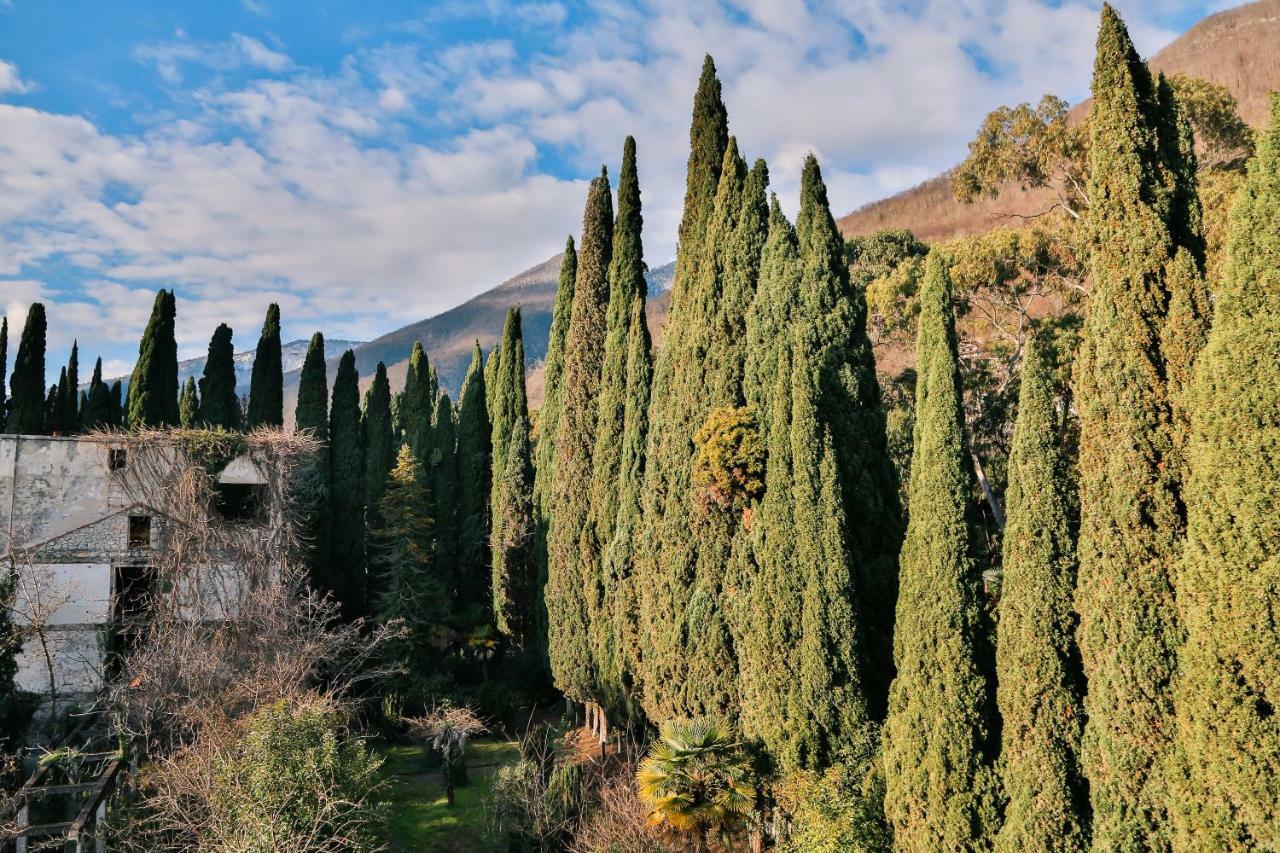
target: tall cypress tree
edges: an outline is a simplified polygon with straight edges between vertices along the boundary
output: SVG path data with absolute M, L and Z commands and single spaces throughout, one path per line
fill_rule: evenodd
M 301 525 L 307 544 L 306 561 L 313 583 L 320 587 L 327 580 L 331 556 L 330 459 L 328 443 L 328 389 L 323 334 L 317 331 L 311 338 L 300 374 L 295 419 L 295 431 L 308 433 L 323 446 L 300 473 L 297 491 Z
M 608 274 L 613 235 L 613 209 L 607 172 L 602 168 L 601 175 L 592 181 L 587 197 L 570 321 L 565 340 L 563 397 L 556 436 L 555 483 L 550 515 L 548 579 L 545 594 L 549 625 L 549 657 L 556 686 L 570 699 L 583 703 L 596 698 L 592 659 L 590 607 L 599 583 L 599 554 L 583 552 L 579 545 L 589 522 L 589 499 L 582 486 L 590 483 L 598 413 L 609 288 Z
M 84 407 L 82 411 L 82 426 L 84 430 L 88 431 L 97 429 L 111 425 L 112 416 L 111 412 L 112 408 L 109 389 L 102 380 L 102 362 L 100 357 L 96 359 Z
M 457 420 L 458 546 L 455 579 L 459 614 L 471 614 L 475 620 L 488 620 L 490 608 L 491 570 L 488 542 L 490 533 L 489 506 L 491 451 L 491 431 L 484 378 L 484 360 L 478 341 L 474 345 L 472 359 L 463 382 Z
M 71 435 L 80 432 L 79 389 L 78 358 L 78 341 L 74 341 L 66 370 L 67 374 L 67 391 L 63 399 L 62 430 L 64 435 Z
M 161 289 L 157 294 L 151 315 L 140 342 L 139 355 L 131 376 L 124 411 L 124 420 L 131 428 L 175 426 L 179 421 L 177 367 L 177 348 L 175 336 L 176 303 L 173 292 Z
M 492 352 L 486 368 L 485 380 L 491 429 L 492 476 L 495 481 L 506 471 L 506 446 L 518 408 L 527 411 L 525 395 L 521 312 L 518 306 L 508 310 L 499 344 Z M 496 532 L 497 487 L 491 490 L 490 518 Z M 518 343 L 519 349 L 518 362 L 516 351 Z
M 196 382 L 194 376 L 188 376 L 182 390 L 179 400 L 179 424 L 185 428 L 192 428 L 198 423 L 199 411 L 199 400 L 197 395 Z
M 6 316 L 0 318 L 0 430 L 4 430 L 8 409 L 6 396 L 7 388 L 7 381 L 8 324 Z
M 1175 697 L 1178 772 L 1171 798 L 1175 849 L 1274 849 L 1280 845 L 1280 719 L 1274 711 L 1280 691 L 1280 633 L 1274 616 L 1276 590 L 1280 585 L 1280 521 L 1274 508 L 1280 499 L 1280 273 L 1280 96 L 1272 95 L 1270 123 L 1258 136 L 1258 151 L 1231 214 L 1226 272 L 1218 289 L 1209 341 L 1196 362 L 1191 394 L 1190 480 L 1187 491 L 1188 533 L 1176 597 L 1187 639 L 1181 647 Z
M 301 369 L 295 413 L 295 429 L 300 432 L 307 431 L 317 440 L 323 442 L 328 440 L 328 388 L 324 336 L 318 331 L 313 334 Z
M 45 352 L 47 324 L 44 306 L 40 303 L 34 303 L 28 311 L 10 379 L 9 411 L 6 426 L 7 433 L 37 435 L 45 433 L 44 399 Z
M 109 395 L 111 426 L 118 427 L 123 426 L 124 418 L 123 392 L 120 380 L 114 380 L 111 386 Z
M 51 386 L 50 393 L 46 400 L 45 411 L 46 429 L 52 434 L 64 435 L 64 417 L 66 409 L 66 400 L 68 396 L 67 371 L 65 366 L 60 369 L 60 374 L 58 382 Z
M 1167 844 L 1166 786 L 1161 767 L 1172 736 L 1172 681 L 1178 636 L 1172 576 L 1184 533 L 1179 487 L 1184 469 L 1180 461 L 1175 392 L 1168 378 L 1188 366 L 1170 363 L 1162 344 L 1169 339 L 1170 306 L 1193 301 L 1170 291 L 1188 283 L 1171 280 L 1168 270 L 1184 247 L 1188 217 L 1175 202 L 1178 183 L 1169 159 L 1178 146 L 1160 138 L 1167 126 L 1148 67 L 1139 59 L 1122 21 L 1110 6 L 1104 6 L 1093 82 L 1088 227 L 1093 242 L 1090 265 L 1093 284 L 1076 364 L 1076 402 L 1080 417 L 1080 505 L 1079 570 L 1075 602 L 1081 619 L 1077 635 L 1088 685 L 1082 764 L 1091 787 L 1093 846 L 1106 849 L 1161 848 Z
M 320 588 L 333 594 L 345 619 L 352 620 L 365 614 L 366 558 L 364 511 L 364 492 L 366 476 L 363 454 L 358 378 L 353 351 L 347 350 L 340 359 L 334 386 L 329 424 L 331 558 L 325 576 L 320 581 Z
M 283 423 L 283 377 L 279 306 L 273 302 L 268 308 L 254 358 L 246 420 L 246 427 L 251 428 L 261 426 L 280 427 Z
M 404 439 L 422 463 L 426 464 L 429 452 L 431 423 L 435 401 L 435 394 L 429 361 L 419 341 L 415 341 L 410 355 L 401 407 Z
M 225 324 L 219 324 L 211 338 L 199 388 L 200 403 L 199 420 L 205 426 L 216 429 L 239 430 L 242 422 L 240 402 L 237 394 L 232 329 Z
M 929 256 L 920 300 L 914 440 L 909 493 L 910 517 L 900 560 L 900 587 L 894 643 L 896 668 L 884 730 L 885 812 L 894 829 L 895 847 L 908 851 L 981 849 L 989 843 L 988 806 L 992 793 L 990 766 L 992 758 L 991 693 L 982 662 L 982 612 L 971 528 L 974 480 L 965 445 L 959 367 L 949 274 L 937 252 Z
M 456 603 L 459 599 L 458 587 L 459 519 L 459 478 L 457 425 L 454 407 L 447 393 L 441 393 L 437 399 L 431 434 L 431 448 L 429 458 L 429 474 L 436 534 L 436 559 L 449 590 L 454 614 L 458 613 Z
M 1061 437 L 1051 378 L 1038 338 L 1034 335 L 1026 344 L 1005 501 L 1007 520 L 1003 538 L 1003 576 L 997 632 L 998 705 L 1002 720 L 1002 740 L 999 767 L 1007 804 L 995 847 L 1003 851 L 1079 851 L 1088 847 L 1087 793 L 1078 761 L 1083 720 L 1081 675 L 1074 635 L 1075 532 L 1072 515 L 1071 481 Z
M 521 405 L 514 411 L 509 435 L 505 443 L 506 459 L 500 475 L 495 472 L 494 488 L 493 577 L 493 599 L 495 626 L 519 647 L 526 647 L 533 638 L 536 627 L 538 596 L 536 586 L 538 571 L 534 550 L 533 472 L 527 407 Z M 514 348 L 523 362 L 523 343 L 517 338 Z M 522 369 L 516 381 L 523 385 L 524 378 Z M 522 402 L 525 394 L 519 393 Z
M 365 481 L 364 492 L 371 526 L 380 526 L 375 518 L 386 484 L 387 475 L 395 462 L 396 452 L 391 420 L 391 395 L 385 364 L 378 362 L 374 378 L 365 395 L 362 420 L 363 452 L 365 467 Z

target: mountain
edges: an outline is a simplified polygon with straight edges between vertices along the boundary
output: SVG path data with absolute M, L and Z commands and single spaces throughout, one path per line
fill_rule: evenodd
M 1266 122 L 1268 93 L 1280 87 L 1280 0 L 1261 0 L 1208 16 L 1150 58 L 1151 66 L 1168 74 L 1183 73 L 1224 85 L 1237 98 L 1242 119 L 1256 127 Z M 869 233 L 886 228 L 908 228 L 923 240 L 934 241 L 983 232 L 999 225 L 1019 222 L 1018 217 L 1042 211 L 1052 203 L 1048 191 L 1024 192 L 1013 186 L 998 197 L 965 204 L 953 199 L 948 171 L 906 191 L 862 207 L 841 218 L 838 223 L 845 237 Z M 975 133 L 983 117 L 974 116 Z M 1083 104 L 1072 111 L 1081 115 Z
M 558 254 L 463 303 L 438 315 L 396 329 L 371 341 L 352 346 L 347 342 L 326 341 L 330 383 L 335 378 L 337 362 L 345 348 L 353 348 L 362 388 L 367 387 L 379 361 L 386 364 L 392 391 L 402 390 L 414 341 L 420 341 L 439 377 L 440 384 L 455 400 L 471 355 L 473 344 L 478 340 L 486 356 L 499 339 L 508 308 L 521 306 L 526 360 L 530 368 L 530 403 L 536 406 L 541 402 L 541 362 L 545 357 L 562 255 Z M 674 261 L 651 269 L 646 276 L 655 303 L 670 286 L 674 276 Z M 291 367 L 286 364 L 285 385 L 286 421 L 293 417 L 301 358 Z

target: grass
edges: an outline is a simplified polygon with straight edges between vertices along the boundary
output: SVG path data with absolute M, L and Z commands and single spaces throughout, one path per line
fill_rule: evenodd
M 455 788 L 455 806 L 447 806 L 439 765 L 421 746 L 385 745 L 377 750 L 385 759 L 385 769 L 391 777 L 389 796 L 391 807 L 390 831 L 392 851 L 449 851 L 453 853 L 478 853 L 495 849 L 495 842 L 489 835 L 484 806 L 497 767 L 514 761 L 518 755 L 516 742 L 486 739 L 472 742 L 467 749 L 468 784 Z

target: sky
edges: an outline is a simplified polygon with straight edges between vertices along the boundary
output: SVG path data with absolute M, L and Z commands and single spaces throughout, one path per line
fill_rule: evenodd
M 1049 91 L 1075 102 L 1087 94 L 1100 3 L 1089 0 L 587 0 L 397 2 L 208 0 L 0 0 L 0 308 L 11 321 L 10 364 L 27 306 L 39 299 L 50 311 L 49 361 L 53 375 L 78 337 L 83 365 L 100 355 L 108 376 L 128 373 L 157 288 L 176 289 L 180 356 L 201 355 L 217 322 L 232 325 L 238 351 L 254 346 L 267 304 L 280 303 L 286 341 L 321 330 L 329 337 L 367 339 L 447 309 L 554 255 L 580 227 L 587 182 L 604 164 L 615 177 L 625 135 L 635 135 L 644 208 L 646 260 L 655 266 L 674 258 L 693 92 L 705 53 L 713 54 L 723 83 L 731 130 L 747 158 L 765 157 L 783 209 L 795 212 L 801 162 L 811 150 L 821 161 L 835 215 L 911 186 L 960 161 L 983 116 L 997 105 L 1037 99 Z M 1141 52 L 1148 56 L 1222 3 L 1212 0 L 1118 0 Z

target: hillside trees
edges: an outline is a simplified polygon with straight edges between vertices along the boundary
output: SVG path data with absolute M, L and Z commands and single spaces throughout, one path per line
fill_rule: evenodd
M 124 413 L 124 420 L 131 428 L 176 426 L 179 422 L 178 401 L 177 350 L 175 335 L 176 304 L 173 291 L 161 289 L 157 294 L 151 315 L 140 342 L 139 355 L 130 379 Z
M 983 847 L 982 839 L 991 832 L 991 750 L 995 734 L 991 729 L 991 689 L 982 662 L 984 655 L 983 617 L 971 529 L 974 480 L 964 442 L 960 384 L 950 284 L 942 257 L 931 254 L 921 295 L 917 358 L 916 415 L 910 483 L 910 516 L 901 556 L 894 648 L 896 669 L 884 729 L 885 812 L 894 830 L 895 846 L 903 850 L 970 849 Z
M 263 426 L 280 427 L 283 423 L 283 375 L 280 330 L 280 312 L 278 304 L 272 303 L 268 308 L 255 354 L 252 370 L 248 405 L 245 419 L 248 429 Z
M 1280 818 L 1274 808 L 1280 797 L 1280 727 L 1274 709 L 1280 670 L 1280 634 L 1272 615 L 1280 576 L 1280 528 L 1277 524 L 1280 433 L 1280 383 L 1275 375 L 1280 359 L 1280 141 L 1280 96 L 1273 95 L 1270 124 L 1260 135 L 1259 150 L 1232 212 L 1226 272 L 1217 289 L 1212 329 L 1197 361 L 1189 398 L 1191 411 L 1190 476 L 1186 491 L 1187 541 L 1178 577 L 1177 604 L 1186 638 L 1180 649 L 1175 695 L 1177 712 L 1175 772 L 1170 799 L 1176 849 L 1261 849 L 1280 845 Z
M 241 428 L 241 411 L 236 389 L 236 379 L 231 328 L 225 324 L 219 324 L 211 338 L 199 388 L 200 403 L 199 420 L 208 427 L 235 430 Z
M 1081 622 L 1077 634 L 1088 684 L 1082 763 L 1090 784 L 1095 847 L 1120 848 L 1167 844 L 1166 791 L 1160 765 L 1173 730 L 1171 684 L 1178 638 L 1172 577 L 1183 534 L 1176 394 L 1167 378 L 1186 368 L 1169 362 L 1169 306 L 1195 305 L 1185 288 L 1195 285 L 1195 276 L 1168 274 L 1177 255 L 1193 253 L 1194 226 L 1185 200 L 1189 175 L 1178 163 L 1178 143 L 1167 138 L 1175 123 L 1114 9 L 1105 5 L 1099 34 L 1090 123 L 1089 228 L 1093 285 L 1075 370 L 1080 427 L 1080 504 L 1079 577 L 1075 599 Z M 1204 318 L 1175 316 L 1180 340 Z

